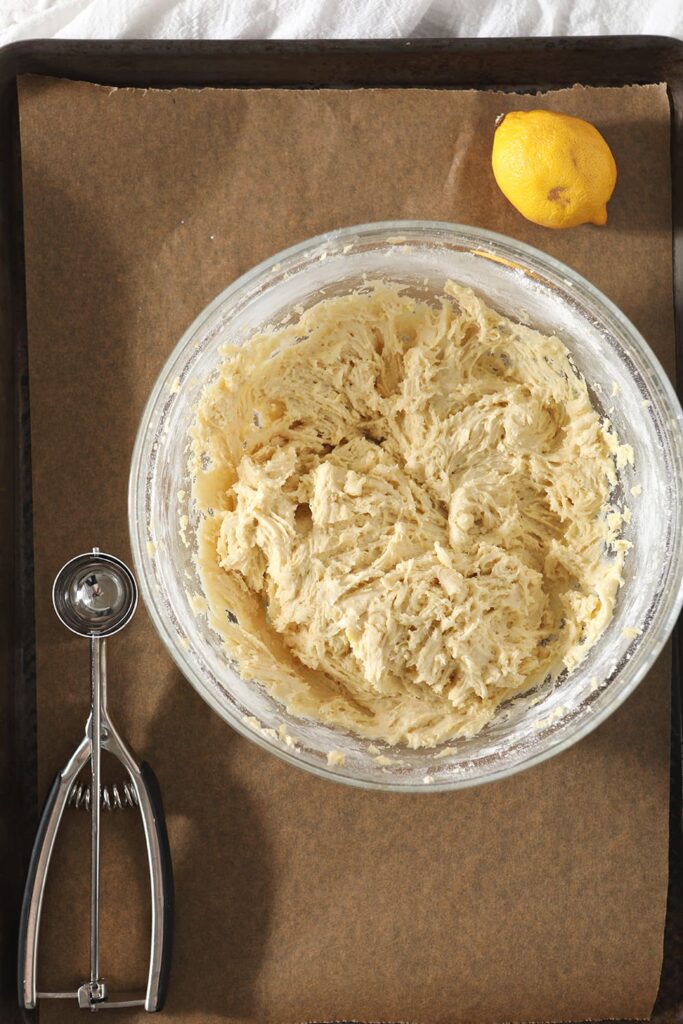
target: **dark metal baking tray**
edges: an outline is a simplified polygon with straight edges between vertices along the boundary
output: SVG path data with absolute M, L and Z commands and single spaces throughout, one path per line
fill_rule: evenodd
M 112 85 L 169 88 L 181 86 L 318 88 L 385 87 L 481 88 L 527 91 L 580 84 L 604 86 L 666 82 L 671 102 L 672 140 L 674 283 L 679 394 L 683 379 L 683 42 L 663 37 L 614 37 L 380 41 L 28 41 L 0 49 L 0 816 L 0 1022 L 20 1021 L 15 985 L 15 940 L 23 880 L 37 817 L 36 770 L 36 736 L 30 438 L 22 222 L 22 203 L 16 79 L 21 74 L 41 74 Z M 680 701 L 681 629 L 674 642 L 670 878 L 662 979 L 654 1019 L 661 1023 L 683 1019 L 683 845 L 681 841 L 681 744 Z

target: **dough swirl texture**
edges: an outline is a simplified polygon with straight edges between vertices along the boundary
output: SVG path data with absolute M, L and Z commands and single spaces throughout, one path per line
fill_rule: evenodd
M 218 377 L 207 386 L 197 411 L 193 435 L 193 496 L 200 515 L 197 560 L 211 620 L 245 678 L 258 680 L 291 711 L 367 737 L 417 748 L 481 730 L 504 700 L 531 688 L 548 673 L 576 665 L 612 617 L 628 542 L 620 539 L 623 510 L 609 502 L 619 469 L 634 457 L 597 413 L 563 343 L 495 313 L 473 291 L 449 282 L 440 298 L 420 299 L 390 282 L 375 282 L 351 294 L 324 299 L 286 325 L 254 335 L 242 346 L 227 349 Z

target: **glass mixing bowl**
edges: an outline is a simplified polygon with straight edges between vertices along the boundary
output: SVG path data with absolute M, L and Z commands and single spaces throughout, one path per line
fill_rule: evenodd
M 174 349 L 156 382 L 143 415 L 133 454 L 129 491 L 129 516 L 133 555 L 144 600 L 155 625 L 177 665 L 211 707 L 235 729 L 277 756 L 323 777 L 361 786 L 401 791 L 426 792 L 464 787 L 507 776 L 560 752 L 595 728 L 627 698 L 655 661 L 674 624 L 682 599 L 683 417 L 676 394 L 653 352 L 632 324 L 604 295 L 572 270 L 529 246 L 481 229 L 437 222 L 387 222 L 341 229 L 304 242 L 271 257 L 235 281 L 200 314 Z M 294 305 L 308 306 L 323 296 L 351 290 L 365 275 L 405 282 L 423 292 L 440 292 L 447 278 L 471 286 L 502 313 L 562 338 L 589 385 L 595 405 L 609 415 L 621 440 L 634 446 L 635 466 L 621 472 L 619 488 L 632 507 L 632 520 L 624 534 L 632 543 L 612 623 L 577 669 L 502 707 L 482 733 L 435 750 L 380 749 L 363 739 L 292 715 L 257 683 L 243 681 L 201 612 L 201 588 L 193 560 L 196 515 L 191 505 L 187 463 L 188 432 L 200 394 L 220 362 L 219 350 L 224 341 L 241 342 L 260 326 L 277 321 Z M 343 753 L 343 763 L 327 763 L 330 752 Z M 630 488 L 643 490 L 632 498 Z

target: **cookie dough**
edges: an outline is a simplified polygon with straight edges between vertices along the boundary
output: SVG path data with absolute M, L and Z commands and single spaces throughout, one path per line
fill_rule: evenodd
M 376 281 L 351 294 L 323 299 L 286 325 L 253 335 L 242 347 L 228 347 L 218 377 L 207 386 L 197 411 L 192 443 L 193 496 L 199 517 L 197 561 L 212 623 L 244 678 L 259 681 L 292 712 L 389 744 L 430 747 L 452 737 L 473 735 L 491 720 L 501 702 L 534 686 L 548 674 L 577 664 L 611 620 L 628 542 L 619 538 L 624 510 L 610 501 L 619 468 L 634 459 L 631 449 L 618 441 L 608 421 L 600 419 L 563 343 L 495 313 L 473 291 L 450 282 L 441 297 L 422 298 L 394 284 Z

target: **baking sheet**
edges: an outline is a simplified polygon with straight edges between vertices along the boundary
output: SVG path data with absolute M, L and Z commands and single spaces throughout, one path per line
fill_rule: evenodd
M 166 355 L 195 314 L 235 276 L 277 249 L 328 228 L 374 219 L 408 217 L 459 220 L 505 232 L 543 248 L 585 274 L 625 310 L 673 372 L 668 101 L 664 87 L 565 90 L 538 97 L 416 90 L 350 91 L 122 91 L 47 79 L 24 79 L 20 85 L 32 410 L 40 770 L 43 789 L 80 734 L 87 705 L 87 649 L 62 631 L 49 606 L 50 581 L 63 559 L 94 543 L 129 558 L 125 512 L 126 477 L 135 428 L 149 388 Z M 179 1021 L 348 1019 L 450 1022 L 647 1016 L 659 978 L 666 893 L 668 789 L 668 653 L 623 709 L 578 747 L 515 779 L 459 794 L 382 796 L 336 787 L 277 762 L 223 725 L 178 675 L 142 612 L 128 633 L 110 645 L 112 707 L 124 733 L 156 768 L 164 792 L 177 882 L 176 945 L 167 1013 Z M 615 153 L 620 175 L 607 227 L 550 232 L 524 222 L 497 191 L 487 166 L 494 118 L 503 110 L 540 105 L 589 117 L 603 130 Z M 113 985 L 143 980 L 147 921 L 134 902 L 146 896 L 142 848 L 132 814 L 106 819 L 104 972 Z M 87 961 L 87 818 L 73 812 L 58 852 L 45 914 L 42 986 L 80 980 Z M 43 1007 L 44 1020 L 71 1020 L 79 1011 L 62 1003 Z

